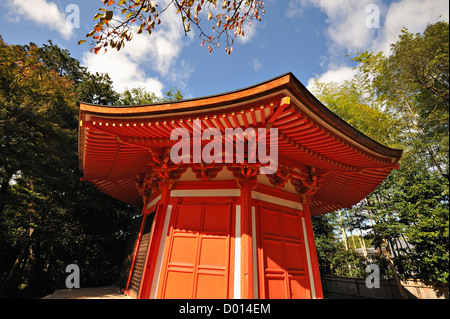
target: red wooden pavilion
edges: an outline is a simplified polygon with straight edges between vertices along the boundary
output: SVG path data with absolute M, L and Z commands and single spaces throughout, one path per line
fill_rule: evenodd
M 318 264 L 311 221 L 311 217 L 354 205 L 374 190 L 398 164 L 402 151 L 388 148 L 365 136 L 342 120 L 320 103 L 292 74 L 288 73 L 263 83 L 243 89 L 218 95 L 175 102 L 138 106 L 106 106 L 80 103 L 79 160 L 84 179 L 111 196 L 133 205 L 143 205 L 142 216 L 138 220 L 136 238 L 132 243 L 122 286 L 126 293 L 138 298 L 323 298 Z M 174 129 L 181 128 L 193 135 L 195 121 L 201 124 L 201 129 L 214 128 L 225 134 L 226 129 L 278 128 L 278 168 L 275 174 L 260 174 L 261 163 L 253 163 L 247 159 L 241 163 L 214 162 L 209 164 L 204 162 L 174 163 L 170 156 L 170 149 L 178 142 L 169 138 Z

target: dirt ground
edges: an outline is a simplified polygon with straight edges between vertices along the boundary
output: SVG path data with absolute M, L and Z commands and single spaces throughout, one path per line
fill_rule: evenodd
M 65 289 L 57 290 L 52 294 L 44 297 L 41 299 L 131 299 L 131 298 L 121 293 L 119 288 L 115 286 L 110 286 L 108 287 L 85 288 L 73 289 Z

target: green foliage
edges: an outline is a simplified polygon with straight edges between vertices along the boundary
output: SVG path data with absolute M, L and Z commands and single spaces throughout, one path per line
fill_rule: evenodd
M 344 277 L 362 278 L 367 275 L 364 270 L 367 264 L 366 260 L 362 256 L 358 254 L 353 251 L 348 251 L 342 248 L 336 252 L 331 260 L 332 264 L 333 275 Z
M 119 100 L 119 94 L 113 90 L 113 84 L 108 74 L 100 74 L 96 72 L 95 74 L 89 73 L 84 74 L 83 78 L 81 83 L 76 86 L 76 91 L 79 101 L 84 102 L 105 105 L 117 104 Z
M 365 258 L 351 247 L 351 249 L 346 249 L 343 243 L 335 232 L 335 225 L 337 222 L 337 216 L 334 214 L 330 214 L 325 216 L 317 216 L 313 218 L 313 227 L 319 264 L 319 268 L 323 274 L 345 277 L 365 277 L 365 267 L 372 262 Z
M 334 82 L 328 83 L 320 83 L 316 81 L 312 92 L 320 101 L 341 118 L 367 136 L 385 145 L 393 147 L 397 144 L 395 140 L 402 127 L 391 114 L 383 111 L 384 105 L 373 100 L 367 93 L 365 88 L 360 79 L 356 78 L 351 81 L 346 81 L 340 85 Z
M 165 93 L 163 97 L 158 97 L 155 93 L 146 91 L 144 87 L 136 87 L 138 88 L 127 89 L 119 95 L 118 101 L 118 105 L 145 105 L 157 103 L 170 102 L 182 100 L 183 96 L 181 92 L 177 89 L 173 88 Z
M 54 70 L 58 73 L 59 76 L 64 77 L 69 80 L 77 84 L 81 82 L 84 76 L 87 72 L 86 68 L 81 66 L 80 62 L 76 59 L 70 56 L 70 52 L 66 49 L 62 49 L 56 45 L 53 44 L 51 40 L 48 40 L 48 44 L 44 44 L 40 47 L 33 43 L 23 46 L 23 50 L 29 50 L 30 46 L 36 48 L 36 56 L 39 60 L 46 68 Z
M 0 40 L 0 297 L 40 297 L 51 292 L 53 288 L 65 288 L 65 267 L 75 262 L 81 269 L 81 286 L 110 285 L 117 280 L 131 224 L 131 216 L 139 213 L 135 208 L 113 199 L 85 182 L 81 182 L 78 167 L 78 104 L 80 100 L 93 103 L 114 104 L 120 96 L 112 88 L 112 83 L 107 75 L 91 74 L 65 51 L 50 43 L 40 48 L 33 44 L 25 46 L 8 45 Z
M 449 279 L 449 196 L 448 157 L 449 133 L 448 129 L 449 95 L 449 46 L 448 42 L 449 26 L 447 22 L 439 22 L 427 27 L 423 34 L 411 34 L 404 28 L 397 42 L 391 46 L 391 55 L 385 56 L 381 53 L 363 52 L 353 59 L 358 63 L 358 74 L 354 79 L 341 85 L 316 83 L 313 91 L 320 100 L 338 115 L 365 134 L 385 145 L 404 150 L 400 169 L 392 172 L 378 188 L 363 201 L 348 211 L 350 218 L 341 223 L 328 218 L 334 231 L 318 236 L 318 252 L 322 271 L 350 275 L 352 266 L 359 262 L 344 249 L 345 255 L 341 254 L 344 238 L 333 233 L 345 227 L 346 234 L 358 229 L 380 253 L 376 258 L 382 272 L 390 276 L 394 275 L 392 268 L 387 266 L 393 261 L 396 274 L 406 279 L 411 278 L 447 283 Z M 348 260 L 349 272 L 345 268 L 345 264 L 342 260 Z M 352 248 L 349 240 L 356 237 L 348 237 L 348 250 Z M 332 264 L 341 266 L 333 270 Z
M 330 215 L 323 215 L 314 217 L 312 221 L 316 247 L 320 269 L 323 273 L 328 274 L 332 274 L 332 260 L 334 255 L 336 251 L 339 251 L 337 247 L 337 242 L 336 238 L 333 233 L 333 228 L 328 219 Z
M 423 34 L 414 35 L 403 29 L 398 41 L 391 46 L 391 55 L 385 57 L 380 53 L 376 54 L 365 52 L 352 59 L 359 63 L 359 69 L 366 82 L 370 82 L 370 88 L 374 97 L 386 104 L 387 111 L 395 115 L 405 123 L 411 136 L 418 140 L 414 148 L 430 161 L 442 174 L 448 174 L 449 88 L 449 24 L 445 22 L 439 22 L 427 27 Z
M 426 168 L 426 163 L 413 161 L 410 157 L 406 157 L 400 170 L 396 172 L 371 195 L 367 207 L 376 223 L 372 233 L 372 241 L 374 245 L 381 246 L 384 237 L 391 242 L 403 238 L 407 240 L 408 247 L 393 257 L 403 277 L 407 277 L 447 283 L 449 278 L 449 197 L 448 193 L 449 185 L 448 180 L 436 172 L 430 171 Z

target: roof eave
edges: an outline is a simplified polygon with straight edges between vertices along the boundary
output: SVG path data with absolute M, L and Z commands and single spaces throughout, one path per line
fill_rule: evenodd
M 385 146 L 370 138 L 353 127 L 339 117 L 326 107 L 312 94 L 307 89 L 292 73 L 287 73 L 272 79 L 243 89 L 205 97 L 185 100 L 147 105 L 135 106 L 122 106 L 100 105 L 85 103 L 80 103 L 80 121 L 84 121 L 87 114 L 98 116 L 127 118 L 155 116 L 162 115 L 168 116 L 176 114 L 198 111 L 209 112 L 221 107 L 231 107 L 238 104 L 254 101 L 279 92 L 286 91 L 298 100 L 304 108 L 323 123 L 331 130 L 337 130 L 353 143 L 356 143 L 384 157 L 391 158 L 392 165 L 397 163 L 402 155 L 402 150 L 394 149 Z M 82 144 L 84 140 L 85 129 L 81 128 L 79 140 L 80 146 L 79 158 L 81 171 L 83 164 L 83 159 Z

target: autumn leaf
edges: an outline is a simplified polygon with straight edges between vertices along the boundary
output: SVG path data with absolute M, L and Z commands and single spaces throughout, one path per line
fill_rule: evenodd
M 103 14 L 101 13 L 97 13 L 94 17 L 93 21 L 94 20 L 95 20 L 103 16 Z
M 260 14 L 264 14 L 264 0 L 223 0 L 222 6 L 218 0 L 185 0 L 181 1 L 166 1 L 170 3 L 164 6 L 163 12 L 170 6 L 174 7 L 181 20 L 184 32 L 191 32 L 193 24 L 200 30 L 201 40 L 211 45 L 209 52 L 223 44 L 227 52 L 231 53 L 230 47 L 233 43 L 233 38 L 244 35 L 243 28 L 243 23 L 250 23 L 250 20 L 260 20 Z M 150 34 L 155 27 L 161 23 L 160 14 L 157 9 L 159 1 L 143 0 L 103 0 L 105 7 L 112 6 L 109 10 L 103 8 L 98 10 L 105 13 L 97 13 L 93 19 L 99 21 L 94 29 L 98 33 L 106 34 L 104 38 L 96 38 L 92 45 L 101 45 L 112 40 L 120 39 L 114 49 L 118 50 L 124 47 L 124 41 L 131 41 L 133 33 L 141 33 L 145 29 Z M 215 21 L 209 24 L 204 23 L 198 14 L 203 10 L 208 21 Z M 134 31 L 131 26 L 136 23 L 143 26 Z M 127 37 L 121 36 L 124 30 L 127 30 Z M 205 29 L 205 25 L 209 27 L 209 32 Z
M 111 20 L 113 16 L 113 11 L 106 11 L 105 16 L 105 20 Z

